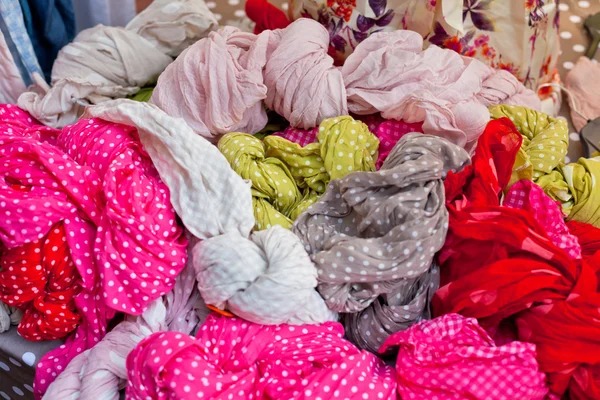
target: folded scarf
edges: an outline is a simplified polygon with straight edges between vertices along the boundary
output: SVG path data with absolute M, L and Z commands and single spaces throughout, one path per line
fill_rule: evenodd
M 523 143 L 518 155 L 509 186 L 521 179 L 526 179 L 537 181 L 557 168 L 563 162 L 567 152 L 569 143 L 567 122 L 563 119 L 557 119 L 535 110 L 520 106 L 498 105 L 489 108 L 492 119 L 507 117 L 513 122 L 518 130 L 523 136 Z
M 204 2 L 195 0 L 156 0 L 130 22 L 126 28 L 98 26 L 80 32 L 73 41 L 60 51 L 52 69 L 52 87 L 47 86 L 40 78 L 32 91 L 24 93 L 19 97 L 18 106 L 28 111 L 40 121 L 49 126 L 62 127 L 75 122 L 88 104 L 95 104 L 115 98 L 129 96 L 139 91 L 141 87 L 154 82 L 171 61 L 187 47 L 217 27 L 217 21 Z
M 470 159 L 464 150 L 441 138 L 418 134 L 409 134 L 400 139 L 379 172 L 356 172 L 331 182 L 323 197 L 298 218 L 293 230 L 301 239 L 319 270 L 319 290 L 330 308 L 336 311 L 351 313 L 363 312 L 372 328 L 366 331 L 353 324 L 347 325 L 348 335 L 361 335 L 369 350 L 376 351 L 391 332 L 391 327 L 400 325 L 406 327 L 418 320 L 428 307 L 427 292 L 435 281 L 420 276 L 433 272 L 431 265 L 433 257 L 443 244 L 447 227 L 447 214 L 444 204 L 444 191 L 442 179 L 448 171 L 460 169 Z M 370 306 L 372 311 L 364 312 Z M 398 303 L 401 298 L 406 302 Z
M 396 369 L 399 396 L 403 399 L 411 398 L 448 400 L 455 399 L 476 399 L 485 400 L 513 398 L 533 400 L 543 400 L 547 392 L 544 374 L 539 372 L 536 358 L 535 345 L 516 341 L 503 346 L 496 346 L 494 342 L 473 318 L 466 318 L 457 314 L 449 314 L 430 321 L 423 321 L 402 332 L 397 332 L 388 338 L 381 349 L 382 353 L 397 352 Z
M 442 285 L 433 298 L 434 314 L 458 313 L 478 319 L 481 325 L 498 341 L 510 341 L 515 338 L 536 344 L 537 353 L 536 357 L 541 371 L 546 373 L 552 395 L 561 396 L 568 390 L 572 399 L 592 399 L 600 387 L 596 372 L 600 364 L 600 322 L 596 317 L 600 299 L 595 269 L 585 261 L 571 259 L 565 251 L 554 245 L 541 225 L 530 212 L 500 206 L 499 196 L 510 180 L 513 162 L 521 146 L 522 137 L 508 119 L 504 118 L 490 123 L 479 141 L 472 166 L 456 174 L 449 174 L 445 182 L 450 221 L 446 242 L 438 258 L 441 270 Z
M 172 332 L 157 333 L 143 340 L 127 357 L 128 382 L 126 394 L 128 399 L 167 398 L 187 399 L 212 398 L 302 399 L 309 398 L 356 398 L 362 394 L 370 394 L 372 398 L 395 399 L 396 384 L 393 380 L 393 369 L 370 353 L 359 350 L 343 338 L 343 328 L 337 323 L 297 327 L 288 325 L 264 326 L 237 319 L 211 314 L 200 329 L 196 338 Z
M 254 134 L 263 129 L 267 120 L 262 102 L 288 120 L 293 128 L 311 129 L 327 118 L 353 113 L 363 115 L 380 111 L 385 119 L 403 120 L 408 123 L 422 123 L 423 131 L 428 134 L 445 137 L 462 147 L 472 148 L 489 119 L 488 106 L 501 103 L 521 103 L 539 109 L 539 99 L 506 71 L 496 71 L 480 62 L 434 46 L 422 51 L 423 39 L 415 32 L 401 31 L 374 34 L 359 45 L 341 69 L 333 67 L 333 60 L 327 53 L 329 38 L 327 30 L 315 20 L 299 19 L 285 28 L 253 35 L 228 27 L 200 41 L 181 56 L 161 75 L 152 102 L 173 116 L 184 118 L 196 133 L 214 142 L 221 136 L 234 130 Z M 217 88 L 213 82 L 225 83 Z
M 294 312 L 278 314 L 272 310 L 259 308 L 252 302 L 264 299 L 281 299 L 282 304 L 287 300 L 283 298 L 296 290 L 297 298 L 303 298 L 304 303 L 285 305 L 298 311 L 298 320 L 320 322 L 337 319 L 335 314 L 328 311 L 323 301 L 314 290 L 316 269 L 310 260 L 302 260 L 297 257 L 283 260 L 280 255 L 282 247 L 297 254 L 301 242 L 293 235 L 283 234 L 274 227 L 250 238 L 249 234 L 255 223 L 250 188 L 229 166 L 226 159 L 215 146 L 193 132 L 181 119 L 172 118 L 153 105 L 125 100 L 118 100 L 91 108 L 88 113 L 99 118 L 138 127 L 140 139 L 163 180 L 169 188 L 172 203 L 188 230 L 196 237 L 203 240 L 195 246 L 193 263 L 199 282 L 200 292 L 209 305 L 222 309 L 230 306 L 248 319 L 262 323 L 273 323 L 271 315 L 285 319 L 294 317 Z M 282 274 L 281 279 L 272 279 L 280 270 L 288 273 L 290 269 L 300 265 L 303 279 L 289 286 L 289 278 Z M 242 271 L 248 280 L 241 282 L 236 281 Z M 307 304 L 314 304 L 313 308 L 302 310 Z M 253 262 L 249 264 L 247 257 L 252 257 Z M 230 252 L 232 248 L 237 249 L 235 253 Z

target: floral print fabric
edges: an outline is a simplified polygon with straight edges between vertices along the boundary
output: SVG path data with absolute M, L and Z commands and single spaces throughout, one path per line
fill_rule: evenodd
M 373 33 L 401 29 L 416 31 L 429 43 L 454 50 L 463 55 L 476 58 L 495 68 L 508 70 L 529 88 L 535 89 L 538 84 L 550 81 L 559 55 L 558 20 L 558 1 L 554 0 L 291 0 L 289 15 L 293 19 L 305 17 L 317 20 L 327 28 L 330 36 L 329 53 L 340 63 L 364 40 Z

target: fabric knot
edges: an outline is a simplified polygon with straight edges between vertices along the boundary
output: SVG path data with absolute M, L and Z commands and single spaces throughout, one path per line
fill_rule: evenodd
M 193 254 L 199 289 L 206 303 L 221 309 L 227 309 L 249 321 L 268 325 L 285 323 L 296 324 L 314 324 L 337 319 L 337 314 L 328 310 L 323 300 L 315 290 L 317 283 L 317 270 L 297 237 L 291 232 L 279 226 L 253 233 L 249 240 L 234 233 L 221 235 L 198 243 L 193 250 Z

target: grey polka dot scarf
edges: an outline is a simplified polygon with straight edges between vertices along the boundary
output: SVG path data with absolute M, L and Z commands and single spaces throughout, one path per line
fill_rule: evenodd
M 450 170 L 457 171 L 470 161 L 469 156 L 463 149 L 439 137 L 419 134 L 408 134 L 398 142 L 378 172 L 357 172 L 331 182 L 322 198 L 298 218 L 292 230 L 300 237 L 318 269 L 319 291 L 331 309 L 340 312 L 358 314 L 344 316 L 348 336 L 359 346 L 375 352 L 389 334 L 408 327 L 428 315 L 428 300 L 438 285 L 437 268 L 432 266 L 433 257 L 444 243 L 448 225 L 448 215 L 445 205 L 443 179 Z

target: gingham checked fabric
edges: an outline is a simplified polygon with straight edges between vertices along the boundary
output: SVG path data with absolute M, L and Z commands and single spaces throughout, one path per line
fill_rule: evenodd
M 32 77 L 33 73 L 37 73 L 43 76 L 43 74 L 29 36 L 24 24 L 24 20 L 19 0 L 0 0 L 0 30 L 4 36 L 9 49 L 27 87 L 33 83 Z
M 294 128 L 290 126 L 285 129 L 284 131 L 275 133 L 272 135 L 282 137 L 290 141 L 298 144 L 303 147 L 311 143 L 316 143 L 319 126 L 309 130 Z
M 171 117 L 154 105 L 123 99 L 119 99 L 88 108 L 83 118 L 96 117 L 109 121 L 137 127 L 141 142 L 151 158 L 163 181 L 170 190 L 171 203 L 187 229 L 197 238 L 206 239 L 225 233 L 238 232 L 244 237 L 248 237 L 255 223 L 253 212 L 250 185 L 232 170 L 225 158 L 214 145 L 195 133 L 182 119 Z
M 564 221 L 561 208 L 557 203 L 544 193 L 543 189 L 531 181 L 521 180 L 512 186 L 504 200 L 503 205 L 508 207 L 525 210 L 531 213 L 545 230 L 548 236 L 554 244 L 568 253 L 571 258 L 579 260 L 582 256 L 581 249 L 577 237 L 571 234 L 567 226 Z
M 407 330 L 396 333 L 389 337 L 379 351 L 383 352 L 398 348 L 396 367 L 398 386 L 398 393 L 403 400 L 430 399 L 444 400 L 475 399 L 484 400 L 543 399 L 548 390 L 545 383 L 545 375 L 538 370 L 535 345 L 516 341 L 503 346 L 496 346 L 491 338 L 478 324 L 476 319 L 464 317 L 458 314 L 448 314 L 430 321 L 423 321 Z

